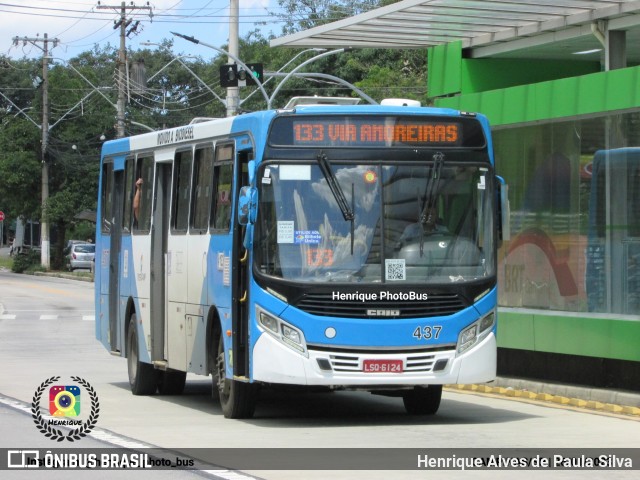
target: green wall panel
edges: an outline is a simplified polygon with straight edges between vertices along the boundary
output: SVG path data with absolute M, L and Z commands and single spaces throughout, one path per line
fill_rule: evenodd
M 640 107 L 640 66 L 605 72 L 586 73 L 596 68 L 593 64 L 558 66 L 560 70 L 554 72 L 550 61 L 543 65 L 523 65 L 513 61 L 507 67 L 500 61 L 475 61 L 462 59 L 457 43 L 453 49 L 450 44 L 429 49 L 429 94 L 436 106 L 484 113 L 494 126 L 543 121 Z M 640 321 L 631 319 L 558 312 L 550 313 L 540 310 L 500 309 L 498 317 L 498 346 L 505 348 L 634 361 L 640 361 Z M 529 81 L 526 85 L 504 86 Z M 537 73 L 535 68 L 545 68 Z
M 599 62 L 544 60 L 498 59 L 461 59 L 461 94 L 474 93 L 497 89 L 570 77 L 598 72 L 600 68 Z
M 605 317 L 582 317 L 574 315 L 548 314 L 533 312 L 516 312 L 499 310 L 498 319 L 498 347 L 555 353 L 635 361 L 640 361 L 640 321 Z
M 634 108 L 640 107 L 640 66 L 622 69 L 502 89 L 436 99 L 434 106 L 485 113 L 493 126 L 528 122 Z
M 535 350 L 534 337 L 534 320 L 532 314 L 516 314 L 499 311 L 498 316 L 498 330 L 497 332 L 498 346 L 517 349 L 530 350 Z
M 462 42 L 453 42 L 430 48 L 427 53 L 428 67 L 427 75 L 428 77 L 427 83 L 429 96 L 435 97 L 445 95 L 458 94 L 461 90 L 461 76 L 462 46 Z

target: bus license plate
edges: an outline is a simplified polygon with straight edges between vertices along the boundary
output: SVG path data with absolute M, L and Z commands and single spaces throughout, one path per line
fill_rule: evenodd
M 363 360 L 363 371 L 369 373 L 403 373 L 403 362 L 401 359 L 379 360 Z

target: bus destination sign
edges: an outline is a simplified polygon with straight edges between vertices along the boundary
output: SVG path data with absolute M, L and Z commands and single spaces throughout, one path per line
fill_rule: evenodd
M 350 123 L 338 121 L 315 121 L 297 121 L 293 123 L 294 145 L 322 145 L 326 144 L 346 146 L 353 145 L 363 146 L 368 144 L 379 145 L 409 144 L 414 145 L 458 145 L 460 137 L 460 125 L 453 123 L 421 122 L 417 121 L 388 123 L 369 121 L 359 121 L 355 123 Z
M 475 119 L 427 116 L 333 116 L 309 116 L 283 117 L 276 119 L 272 129 L 269 143 L 274 146 L 317 147 L 471 147 L 478 147 L 486 145 L 479 122 Z

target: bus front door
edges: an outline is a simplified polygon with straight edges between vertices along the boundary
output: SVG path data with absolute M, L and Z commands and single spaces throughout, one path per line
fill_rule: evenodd
M 119 307 L 120 269 L 120 263 L 122 236 L 122 208 L 112 208 L 112 214 L 110 232 L 109 276 L 108 291 L 109 333 L 110 348 L 112 352 L 120 352 L 121 346 L 118 329 L 120 313 Z M 124 192 L 124 170 L 114 170 L 113 175 L 112 196 L 113 200 L 112 205 L 117 206 L 122 204 Z
M 166 291 L 166 267 L 167 245 L 170 205 L 171 163 L 157 163 L 156 168 L 151 238 L 150 267 L 150 297 L 151 361 L 156 362 L 162 362 L 165 358 L 165 325 L 167 292 Z

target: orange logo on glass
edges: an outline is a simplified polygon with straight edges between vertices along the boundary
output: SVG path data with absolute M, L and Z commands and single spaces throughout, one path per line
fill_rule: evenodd
M 309 248 L 307 252 L 306 258 L 307 266 L 312 267 L 328 267 L 332 265 L 334 260 L 333 251 L 329 249 L 323 249 L 321 248 L 313 249 Z
M 364 181 L 367 183 L 375 183 L 377 180 L 377 175 L 375 171 L 370 170 L 364 173 Z

